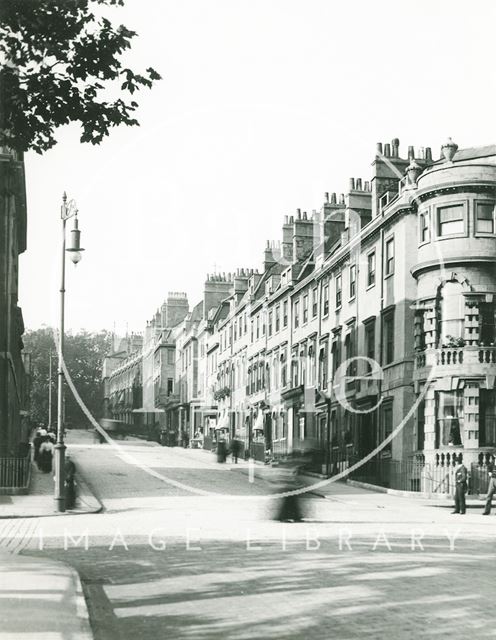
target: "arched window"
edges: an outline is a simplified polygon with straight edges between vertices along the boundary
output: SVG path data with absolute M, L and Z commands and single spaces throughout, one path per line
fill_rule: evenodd
M 462 294 L 462 287 L 460 283 L 455 281 L 447 281 L 441 289 L 440 293 L 439 308 L 439 326 L 440 346 L 456 346 L 450 343 L 454 341 L 463 339 L 464 335 L 465 300 Z

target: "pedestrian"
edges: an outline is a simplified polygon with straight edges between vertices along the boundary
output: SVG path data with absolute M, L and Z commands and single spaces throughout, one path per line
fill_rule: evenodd
M 74 463 L 68 455 L 65 462 L 65 505 L 67 509 L 73 509 L 75 505 L 76 500 L 75 477 L 76 468 Z
M 225 437 L 220 437 L 217 444 L 217 462 L 221 463 L 225 463 L 226 462 L 227 452 L 227 444 L 224 438 Z
M 467 489 L 468 472 L 461 459 L 460 458 L 455 470 L 455 506 L 453 514 L 465 514 L 466 506 L 465 496 Z
M 235 438 L 234 437 L 231 444 L 231 448 L 232 462 L 233 462 L 237 464 L 238 463 L 238 459 L 240 452 L 241 445 L 240 441 Z
M 45 473 L 51 472 L 52 468 L 52 463 L 54 447 L 53 443 L 48 436 L 44 436 L 43 442 L 40 446 L 38 460 L 38 466 L 41 471 Z
M 301 522 L 303 518 L 301 506 L 301 496 L 298 490 L 302 487 L 301 481 L 299 480 L 300 462 L 297 458 L 292 459 L 290 458 L 282 462 L 282 463 L 277 469 L 276 475 L 277 475 L 279 493 L 283 494 L 279 499 L 276 513 L 274 519 L 281 522 Z
M 33 440 L 34 453 L 33 456 L 34 462 L 38 463 L 39 454 L 39 450 L 43 440 L 40 429 L 38 429 L 35 436 Z
M 488 465 L 489 482 L 487 495 L 486 498 L 485 508 L 483 514 L 484 515 L 490 515 L 492 504 L 492 499 L 494 494 L 496 490 L 496 469 L 495 458 L 493 454 L 491 457 L 491 461 Z

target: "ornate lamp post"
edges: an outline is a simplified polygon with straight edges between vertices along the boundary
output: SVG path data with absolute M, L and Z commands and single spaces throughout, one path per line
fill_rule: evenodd
M 62 230 L 62 251 L 60 301 L 60 319 L 58 339 L 58 372 L 57 423 L 57 442 L 55 446 L 55 499 L 57 511 L 61 512 L 65 511 L 65 492 L 64 487 L 65 475 L 64 471 L 65 463 L 65 452 L 63 414 L 63 371 L 65 300 L 65 253 L 69 253 L 73 263 L 77 264 L 81 259 L 81 253 L 84 249 L 80 248 L 80 231 L 78 227 L 78 211 L 74 200 L 67 201 L 67 196 L 64 191 L 61 210 Z M 75 219 L 68 247 L 66 247 L 66 222 L 71 218 Z

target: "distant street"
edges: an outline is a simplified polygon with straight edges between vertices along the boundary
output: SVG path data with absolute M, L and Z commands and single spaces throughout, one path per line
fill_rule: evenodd
M 120 451 L 107 444 L 93 444 L 89 432 L 68 432 L 69 451 L 104 507 L 104 513 L 39 519 L 31 523 L 19 545 L 23 552 L 66 561 L 80 572 L 96 640 L 174 637 L 179 639 L 324 638 L 414 638 L 446 636 L 461 638 L 473 630 L 480 638 L 494 637 L 492 621 L 486 602 L 492 586 L 496 547 L 494 542 L 495 518 L 483 518 L 477 509 L 463 519 L 444 507 L 416 505 L 414 500 L 378 494 L 338 484 L 327 497 L 311 496 L 305 500 L 308 521 L 300 524 L 273 522 L 274 501 L 267 498 L 274 486 L 259 477 L 250 483 L 248 474 L 233 465 L 217 465 L 212 454 L 201 451 L 162 447 L 141 441 L 118 442 Z M 218 496 L 195 495 L 169 482 L 189 484 L 194 489 L 215 492 Z M 425 627 L 425 615 L 432 621 Z

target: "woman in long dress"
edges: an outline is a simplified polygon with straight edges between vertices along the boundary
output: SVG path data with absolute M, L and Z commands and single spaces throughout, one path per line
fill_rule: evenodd
M 38 465 L 41 471 L 45 473 L 51 472 L 52 468 L 52 463 L 54 446 L 53 443 L 49 437 L 46 437 L 40 446 L 38 458 Z

